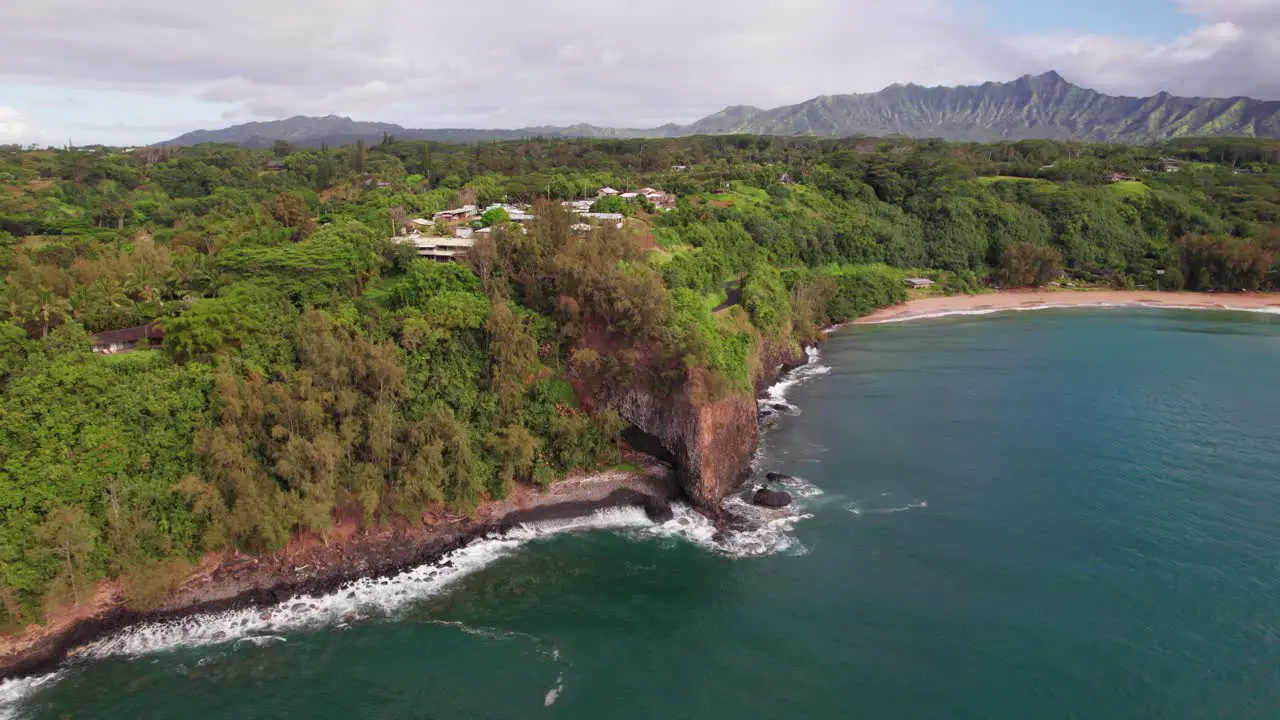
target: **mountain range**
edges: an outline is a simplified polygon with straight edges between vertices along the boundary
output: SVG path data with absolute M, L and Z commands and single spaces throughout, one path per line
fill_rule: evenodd
M 341 116 L 312 117 L 298 116 L 283 120 L 242 124 L 219 130 L 191 132 L 162 144 L 189 145 L 206 142 L 230 143 L 250 147 L 269 147 L 277 140 L 309 146 L 379 140 L 387 133 L 401 139 L 462 143 L 531 138 L 634 138 L 737 134 L 834 137 L 865 136 L 937 137 L 955 141 L 991 141 L 1041 138 L 1101 142 L 1148 143 L 1193 136 L 1280 137 L 1280 102 L 1243 98 L 1181 98 L 1163 92 L 1149 97 L 1110 96 L 1074 85 L 1053 71 L 1038 75 L 1027 75 L 1010 82 L 954 87 L 924 87 L 912 84 L 894 85 L 875 93 L 822 96 L 797 104 L 766 110 L 749 106 L 733 106 L 688 125 L 671 124 L 645 129 L 600 127 L 586 124 L 503 129 L 411 129 L 388 123 L 355 121 Z

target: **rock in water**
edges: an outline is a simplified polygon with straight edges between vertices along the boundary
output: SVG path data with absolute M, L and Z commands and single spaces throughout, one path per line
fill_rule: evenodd
M 647 516 L 653 523 L 664 523 L 673 519 L 674 514 L 670 504 L 667 499 L 661 497 L 649 496 L 645 498 L 644 509 Z
M 771 472 L 766 473 L 766 478 L 769 482 L 780 483 L 784 483 L 793 481 L 796 479 L 791 476 L 779 473 Z
M 791 502 L 792 498 L 790 494 L 782 491 L 775 491 L 762 488 L 756 491 L 752 499 L 753 504 L 763 507 L 772 508 L 780 508 L 788 506 Z

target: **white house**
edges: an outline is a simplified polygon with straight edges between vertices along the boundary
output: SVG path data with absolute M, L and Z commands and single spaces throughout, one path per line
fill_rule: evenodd
M 607 186 L 598 191 L 598 196 L 615 195 L 619 195 L 619 191 Z
M 475 240 L 471 238 L 456 237 L 450 238 L 432 237 L 415 234 L 401 238 L 393 238 L 393 242 L 412 244 L 420 257 L 426 257 L 441 260 L 451 260 L 464 256 L 475 244 Z

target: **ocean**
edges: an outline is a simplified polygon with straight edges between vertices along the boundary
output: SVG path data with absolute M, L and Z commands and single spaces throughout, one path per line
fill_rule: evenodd
M 638 509 L 516 530 L 458 551 L 450 568 L 425 568 L 282 606 L 135 629 L 90 647 L 57 675 L 0 684 L 0 717 L 13 718 L 860 718 L 1278 718 L 1280 708 L 1280 317 L 1249 313 L 1075 309 L 956 317 L 842 329 L 763 402 L 785 408 L 766 423 L 757 469 L 789 474 L 797 503 L 786 511 L 755 510 L 734 497 L 730 509 L 750 515 L 749 528 L 723 536 L 685 507 L 670 524 L 652 525 Z

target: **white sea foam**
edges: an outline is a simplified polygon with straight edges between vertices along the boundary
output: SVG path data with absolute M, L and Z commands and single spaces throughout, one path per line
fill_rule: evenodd
M 637 539 L 670 538 L 690 543 L 709 551 L 729 557 L 738 558 L 756 557 L 783 553 L 800 555 L 807 551 L 791 533 L 796 524 L 813 516 L 792 510 L 770 510 L 756 507 L 735 496 L 723 502 L 726 512 L 741 520 L 741 525 L 732 529 L 721 530 L 709 519 L 686 505 L 678 504 L 673 506 L 674 518 L 666 523 L 628 532 L 630 536 Z
M 544 695 L 544 706 L 550 706 L 554 704 L 563 690 L 564 686 L 563 675 L 557 676 L 556 684 Z
M 774 384 L 767 389 L 764 397 L 758 400 L 758 405 L 761 410 L 767 410 L 794 415 L 799 414 L 800 409 L 788 401 L 787 395 L 791 389 L 811 378 L 824 375 L 830 372 L 831 368 L 820 363 L 820 352 L 816 347 L 810 346 L 805 349 L 807 359 L 806 363 L 795 368 L 786 373 Z
M 53 673 L 37 676 L 0 681 L 0 720 L 16 720 L 22 716 L 21 709 L 26 700 L 40 689 L 45 688 L 61 679 L 65 671 L 60 671 Z
M 898 507 L 887 507 L 883 508 L 867 507 L 863 507 L 855 503 L 849 503 L 846 509 L 856 516 L 886 514 L 894 514 L 919 509 L 923 509 L 928 507 L 928 500 L 920 500 Z
M 519 547 L 538 538 L 572 531 L 627 528 L 651 525 L 641 508 L 605 509 L 584 517 L 528 524 L 478 540 L 446 555 L 439 563 L 416 567 L 391 577 L 359 579 L 328 595 L 300 596 L 266 609 L 249 608 L 221 613 L 196 615 L 171 621 L 142 624 L 77 649 L 71 656 L 83 659 L 130 656 L 176 648 L 247 642 L 260 645 L 283 641 L 282 633 L 342 624 L 375 615 L 389 615 L 421 599 L 440 594 L 461 579 L 514 552 Z
M 956 316 L 981 316 L 1005 312 L 1025 312 L 1056 309 L 1145 308 L 1153 309 L 1245 312 L 1274 315 L 1280 315 L 1280 307 L 1251 307 L 1231 306 L 1175 305 L 1159 303 L 1135 302 L 1114 303 L 1110 301 L 1086 304 L 1044 304 L 1008 307 L 964 310 L 951 310 L 896 317 L 861 323 L 868 325 L 892 324 Z

